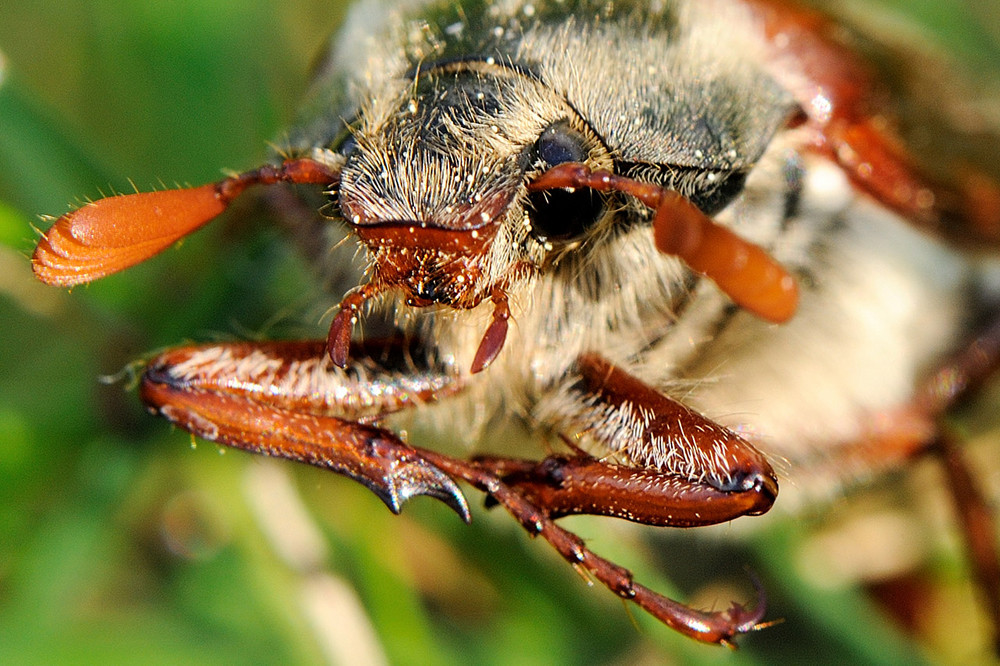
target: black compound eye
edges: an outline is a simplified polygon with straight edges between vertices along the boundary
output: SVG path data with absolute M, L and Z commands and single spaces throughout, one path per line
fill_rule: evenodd
M 334 152 L 349 158 L 353 153 L 357 151 L 358 145 L 354 133 L 348 130 L 334 143 Z
M 529 194 L 530 207 L 529 214 L 532 225 L 532 233 L 541 241 L 570 241 L 583 235 L 600 217 L 604 208 L 604 202 L 600 194 L 591 189 L 583 188 L 572 192 L 565 190 L 548 190 Z M 565 163 L 586 161 L 589 153 L 584 136 L 562 121 L 547 128 L 541 135 L 533 147 L 532 162 L 543 170 Z

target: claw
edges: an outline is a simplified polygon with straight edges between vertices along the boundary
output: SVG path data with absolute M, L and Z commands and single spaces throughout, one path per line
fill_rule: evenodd
M 471 516 L 466 498 L 452 478 L 423 459 L 405 463 L 403 467 L 384 477 L 380 486 L 376 484 L 366 484 L 387 506 L 394 513 L 399 514 L 403 504 L 418 495 L 425 495 L 440 500 L 452 509 L 467 524 L 471 522 Z
M 747 572 L 757 594 L 757 599 L 754 605 L 749 608 L 737 602 L 732 602 L 731 607 L 722 613 L 723 617 L 731 623 L 732 635 L 721 640 L 721 644 L 731 647 L 736 647 L 732 640 L 737 636 L 759 630 L 780 622 L 780 620 L 774 620 L 763 623 L 763 618 L 766 613 L 767 605 L 767 597 L 765 589 L 759 578 L 752 572 Z
M 766 594 L 759 580 L 751 574 L 751 578 L 757 593 L 757 601 L 751 609 L 735 602 L 725 611 L 701 611 L 681 604 L 656 593 L 636 583 L 632 588 L 634 595 L 631 599 L 648 612 L 676 630 L 699 641 L 721 645 L 734 649 L 738 648 L 736 641 L 739 636 L 768 627 L 778 622 L 762 622 L 767 606 Z

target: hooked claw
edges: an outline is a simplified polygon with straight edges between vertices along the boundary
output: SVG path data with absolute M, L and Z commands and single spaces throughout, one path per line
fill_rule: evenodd
M 472 521 L 466 498 L 452 478 L 400 442 L 380 437 L 367 447 L 377 465 L 373 468 L 357 469 L 353 471 L 339 470 L 365 485 L 382 500 L 393 513 L 400 514 L 403 504 L 415 496 L 424 495 L 440 500 L 455 511 L 467 524 Z
M 733 601 L 730 608 L 720 614 L 730 625 L 732 632 L 730 636 L 720 639 L 720 644 L 734 649 L 738 646 L 731 641 L 734 637 L 751 632 L 760 630 L 781 622 L 782 620 L 762 621 L 767 609 L 767 597 L 763 584 L 753 572 L 748 572 L 749 576 L 757 594 L 757 602 L 750 608 Z

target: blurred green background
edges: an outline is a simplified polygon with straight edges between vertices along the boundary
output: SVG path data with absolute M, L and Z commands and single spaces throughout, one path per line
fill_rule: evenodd
M 152 350 L 187 340 L 266 335 L 307 309 L 314 289 L 287 244 L 266 220 L 244 222 L 246 205 L 156 260 L 116 277 L 68 292 L 42 286 L 31 279 L 28 258 L 42 214 L 59 215 L 70 205 L 109 192 L 215 180 L 223 170 L 258 166 L 291 117 L 312 57 L 339 21 L 346 3 L 313 1 L 189 0 L 149 4 L 107 0 L 7 0 L 0 21 L 0 322 L 5 351 L 0 356 L 0 663 L 378 663 L 650 664 L 655 663 L 899 663 L 986 660 L 985 636 L 949 511 L 932 465 L 923 465 L 831 506 L 797 518 L 768 517 L 766 529 L 737 540 L 738 526 L 707 536 L 697 532 L 637 529 L 610 520 L 574 519 L 571 524 L 598 552 L 634 569 L 640 582 L 707 606 L 753 597 L 744 566 L 758 572 L 772 598 L 768 617 L 786 621 L 746 639 L 739 653 L 693 644 L 632 611 L 603 590 L 588 587 L 543 544 L 531 541 L 506 515 L 476 509 L 471 528 L 430 500 L 416 500 L 398 518 L 358 485 L 311 469 L 222 452 L 145 414 L 129 384 L 129 369 Z M 997 73 L 997 3 L 886 2 L 893 12 L 934 33 L 958 59 Z M 995 391 L 959 422 L 985 482 L 1000 493 Z M 846 544 L 848 551 L 885 553 L 897 568 L 864 584 L 833 570 L 828 559 Z

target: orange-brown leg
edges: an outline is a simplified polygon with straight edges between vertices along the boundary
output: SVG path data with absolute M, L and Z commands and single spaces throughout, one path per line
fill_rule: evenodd
M 919 455 L 930 454 L 940 459 L 959 520 L 974 576 L 991 622 L 996 653 L 1000 654 L 1000 555 L 996 535 L 996 516 L 953 436 L 941 427 L 942 418 L 952 409 L 973 395 L 1000 367 L 1000 317 L 996 317 L 959 351 L 940 366 L 923 381 L 911 402 L 890 413 L 882 413 L 873 418 L 866 434 L 857 441 L 846 447 L 829 464 L 841 468 L 892 469 Z

